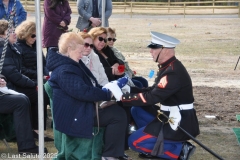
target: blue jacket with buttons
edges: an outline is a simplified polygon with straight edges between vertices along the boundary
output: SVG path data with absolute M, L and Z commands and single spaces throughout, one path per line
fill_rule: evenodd
M 16 22 L 16 18 L 17 20 L 17 25 L 18 25 L 24 21 L 26 20 L 27 14 L 27 13 L 19 0 L 16 0 L 16 10 L 17 8 L 15 16 L 13 18 L 14 25 Z M 0 19 L 5 19 L 9 21 L 10 15 L 10 11 L 11 13 L 12 8 L 14 5 L 14 0 L 9 0 L 8 11 L 6 14 L 5 10 L 4 5 L 2 0 L 0 0 Z
M 57 49 L 51 48 L 48 53 L 47 68 L 52 71 L 51 76 L 49 83 L 53 90 L 53 117 L 55 125 L 55 129 L 59 130 L 61 132 L 74 137 L 85 138 L 92 138 L 92 133 L 94 121 L 95 113 L 95 102 L 100 101 L 109 101 L 111 98 L 111 93 L 108 91 L 103 91 L 99 85 L 89 69 L 81 61 L 78 63 L 71 59 L 58 53 Z M 92 81 L 97 85 L 94 88 Z

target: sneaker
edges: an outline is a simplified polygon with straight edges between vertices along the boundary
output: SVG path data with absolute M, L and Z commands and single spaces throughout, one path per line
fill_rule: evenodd
M 39 147 L 37 146 L 29 149 L 27 149 L 19 150 L 19 154 L 22 154 L 20 155 L 25 154 L 39 154 Z M 46 149 L 44 146 L 44 153 L 48 153 L 47 147 Z
M 189 142 L 188 143 L 187 141 L 183 143 L 183 145 L 182 150 L 178 159 L 179 160 L 189 160 L 189 158 L 195 151 L 196 147 Z

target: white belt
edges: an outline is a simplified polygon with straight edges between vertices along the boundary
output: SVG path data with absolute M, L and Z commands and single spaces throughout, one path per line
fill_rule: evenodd
M 169 111 L 174 108 L 179 108 L 181 110 L 188 110 L 193 109 L 193 103 L 189 104 L 185 104 L 177 106 L 169 106 L 161 105 L 161 110 L 165 111 Z

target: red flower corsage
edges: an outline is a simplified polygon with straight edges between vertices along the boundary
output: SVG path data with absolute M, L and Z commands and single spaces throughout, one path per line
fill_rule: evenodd
M 118 67 L 118 71 L 121 73 L 125 71 L 125 66 L 123 65 L 119 65 Z

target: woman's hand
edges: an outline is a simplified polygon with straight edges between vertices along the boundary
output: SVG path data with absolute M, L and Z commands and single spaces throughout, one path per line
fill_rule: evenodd
M 60 26 L 65 27 L 66 25 L 67 24 L 63 21 L 61 21 L 60 24 Z
M 119 72 L 118 68 L 119 64 L 117 63 L 115 63 L 112 67 L 112 74 L 115 75 L 123 75 L 125 73 L 123 72 Z
M 0 87 L 6 87 L 6 81 L 4 79 L 0 79 Z

